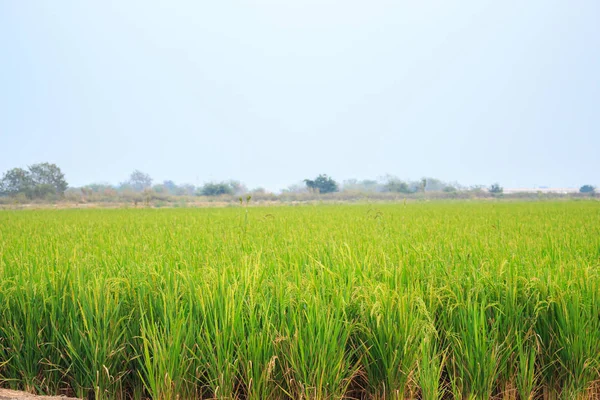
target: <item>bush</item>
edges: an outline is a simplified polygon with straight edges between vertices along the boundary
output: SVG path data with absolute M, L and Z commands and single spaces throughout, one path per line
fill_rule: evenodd
M 305 179 L 304 181 L 307 187 L 308 188 L 319 193 L 331 193 L 339 191 L 337 182 L 330 177 L 325 174 L 321 174 L 314 180 Z
M 231 195 L 235 193 L 234 187 L 228 183 L 224 182 L 218 183 L 206 183 L 199 189 L 198 193 L 199 195 L 208 196 Z
M 443 192 L 448 193 L 452 193 L 457 192 L 457 188 L 453 186 L 449 185 L 443 188 Z
M 397 179 L 390 179 L 384 186 L 384 190 L 388 192 L 401 193 L 407 194 L 412 192 L 412 191 L 407 182 L 402 181 Z
M 579 189 L 580 193 L 591 194 L 595 193 L 595 187 L 591 185 L 584 185 Z
M 502 187 L 497 183 L 495 183 L 490 186 L 489 191 L 492 194 L 502 194 L 503 192 L 503 187 Z

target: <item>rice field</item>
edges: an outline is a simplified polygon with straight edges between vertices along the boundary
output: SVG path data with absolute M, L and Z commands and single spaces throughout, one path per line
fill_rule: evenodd
M 0 211 L 0 386 L 50 394 L 62 393 L 90 399 L 541 399 L 591 399 L 600 397 L 600 203 L 595 200 L 527 203 L 479 202 L 249 207 L 204 209 L 39 210 L 41 211 Z

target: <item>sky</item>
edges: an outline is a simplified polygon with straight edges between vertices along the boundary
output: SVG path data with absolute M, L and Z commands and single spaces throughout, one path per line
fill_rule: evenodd
M 198 185 L 208 181 L 241 180 L 250 188 L 263 187 L 274 191 L 325 172 L 337 180 L 377 178 L 389 174 L 410 180 L 428 176 L 469 185 L 498 183 L 508 188 L 545 186 L 570 187 L 600 183 L 600 1 L 596 0 L 463 1 L 245 0 L 116 0 L 94 1 L 68 0 L 0 0 L 0 172 L 40 162 L 56 162 L 72 187 L 95 182 L 122 183 L 135 168 L 150 174 L 157 183 L 166 179 Z

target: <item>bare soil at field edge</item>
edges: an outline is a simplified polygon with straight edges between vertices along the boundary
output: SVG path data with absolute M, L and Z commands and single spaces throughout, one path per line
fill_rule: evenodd
M 34 395 L 24 392 L 5 389 L 0 389 L 0 400 L 76 400 L 78 399 L 62 396 L 38 396 Z

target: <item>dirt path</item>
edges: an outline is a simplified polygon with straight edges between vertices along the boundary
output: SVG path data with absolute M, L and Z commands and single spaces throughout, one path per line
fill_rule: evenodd
M 77 400 L 77 399 L 60 396 L 38 396 L 29 394 L 29 393 L 11 390 L 5 389 L 0 389 L 0 400 Z

